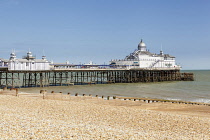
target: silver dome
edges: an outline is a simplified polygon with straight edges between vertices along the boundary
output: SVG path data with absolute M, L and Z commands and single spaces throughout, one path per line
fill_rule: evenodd
M 146 44 L 142 41 L 142 38 L 141 41 L 138 45 L 138 49 L 141 50 L 141 48 L 146 48 Z

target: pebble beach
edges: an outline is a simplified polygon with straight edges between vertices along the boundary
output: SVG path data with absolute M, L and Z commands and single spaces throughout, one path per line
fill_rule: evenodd
M 87 97 L 79 96 L 78 97 L 59 94 L 49 95 L 46 94 L 44 100 L 42 95 L 38 94 L 26 94 L 15 96 L 15 94 L 10 94 L 0 94 L 0 139 L 54 139 L 97 140 L 120 140 L 157 139 L 188 139 L 190 140 L 195 139 L 199 140 L 203 139 L 206 140 L 210 139 L 210 107 L 208 106 L 189 105 L 183 104 L 159 103 L 146 103 L 138 101 L 106 100 L 100 98 L 85 96 Z

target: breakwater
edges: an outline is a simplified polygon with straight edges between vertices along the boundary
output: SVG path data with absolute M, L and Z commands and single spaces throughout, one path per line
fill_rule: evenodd
M 130 101 L 138 102 L 151 103 L 158 103 L 156 102 L 163 103 L 181 104 L 199 105 L 210 106 L 210 103 L 195 102 L 176 100 L 170 100 L 146 98 L 132 97 L 114 96 L 108 96 L 100 95 L 102 96 L 97 95 L 93 96 L 92 94 L 81 94 L 77 93 L 73 94 L 70 92 L 66 93 L 60 92 L 50 91 L 52 92 L 48 93 L 47 90 L 40 90 L 40 94 L 36 93 L 34 94 L 30 93 L 19 93 L 17 88 L 15 89 L 16 88 L 12 89 L 11 88 L 10 92 L 5 89 L 2 91 L 0 91 L 0 94 L 5 95 L 10 95 L 19 97 L 20 96 L 27 96 L 40 98 L 45 99 L 62 100 L 67 101 L 74 96 L 77 97 L 84 97 L 87 99 L 98 98 L 106 100 L 113 100 Z

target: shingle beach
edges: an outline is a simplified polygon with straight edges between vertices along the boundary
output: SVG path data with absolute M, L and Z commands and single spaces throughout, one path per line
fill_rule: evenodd
M 159 103 L 146 103 L 138 101 L 106 100 L 94 97 L 79 97 L 64 95 L 46 96 L 45 100 L 39 94 L 35 95 L 29 94 L 16 96 L 12 95 L 0 95 L 0 140 L 7 139 L 63 139 L 90 140 L 88 139 L 97 140 L 108 140 L 106 139 L 115 140 L 123 139 L 128 140 L 151 139 L 188 139 L 190 140 L 195 139 L 199 140 L 203 139 L 210 140 L 210 106 L 187 105 L 183 104 Z

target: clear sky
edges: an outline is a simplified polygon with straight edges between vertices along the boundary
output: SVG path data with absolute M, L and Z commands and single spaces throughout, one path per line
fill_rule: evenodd
M 57 62 L 65 62 L 67 59 L 71 63 L 78 64 L 89 63 L 90 60 L 98 64 L 108 64 L 111 59 L 122 59 L 136 49 L 142 38 L 151 53 L 159 53 L 162 44 L 163 51 L 176 57 L 176 62 L 181 65 L 185 69 L 210 69 L 210 0 L 0 0 L 0 58 L 8 59 L 11 52 L 14 48 L 19 59 L 30 49 L 35 56 L 40 59 L 43 54 L 50 60 Z

